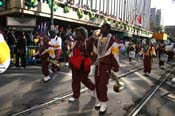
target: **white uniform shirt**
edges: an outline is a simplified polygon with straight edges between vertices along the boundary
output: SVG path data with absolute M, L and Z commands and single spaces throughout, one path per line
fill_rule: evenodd
M 56 38 L 52 38 L 50 42 L 50 45 L 54 46 L 58 46 L 60 47 L 54 49 L 62 49 L 62 39 L 60 37 L 56 36 L 54 37 Z

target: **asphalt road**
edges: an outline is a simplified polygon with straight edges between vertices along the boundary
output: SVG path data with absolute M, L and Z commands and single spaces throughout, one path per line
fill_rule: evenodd
M 42 82 L 43 75 L 42 75 L 40 66 L 29 66 L 25 69 L 21 69 L 12 67 L 10 67 L 6 73 L 0 75 L 0 104 L 1 102 L 0 109 L 0 115 L 5 116 L 15 115 L 24 116 L 74 116 L 97 116 L 99 112 L 94 109 L 94 106 L 97 100 L 92 94 L 82 87 L 82 93 L 80 98 L 78 102 L 71 104 L 67 101 L 70 96 L 72 92 L 71 87 L 71 72 L 68 67 L 67 67 L 62 63 L 61 71 L 55 74 L 50 75 L 54 78 L 47 83 Z M 109 84 L 109 88 L 108 92 L 109 96 L 108 110 L 106 114 L 108 116 L 125 116 L 133 107 L 145 94 L 154 84 L 159 79 L 162 74 L 166 73 L 166 71 L 162 69 L 159 69 L 156 61 L 153 66 L 153 72 L 148 76 L 143 76 L 143 70 L 140 70 L 125 76 L 121 79 L 126 83 L 127 86 L 125 90 L 119 93 L 115 93 L 112 88 L 115 83 L 113 80 Z M 163 99 L 161 99 L 148 103 L 151 104 L 143 109 L 140 115 L 148 115 L 155 116 L 151 114 L 155 114 L 160 110 L 160 105 L 157 105 L 156 111 L 152 113 L 147 107 L 152 106 L 156 107 L 150 103 L 164 103 L 168 101 L 167 106 L 161 108 L 162 112 L 160 116 L 163 116 L 164 112 L 169 112 L 168 116 L 175 116 L 171 113 L 175 113 L 166 108 L 170 107 L 174 102 Z M 121 60 L 121 66 L 120 70 L 116 75 L 121 75 L 127 72 L 142 66 L 142 62 L 135 61 L 130 65 L 127 60 L 124 56 Z M 154 99 L 161 98 L 162 94 L 158 93 Z M 94 67 L 91 72 L 90 77 L 93 80 Z M 166 94 L 169 90 L 165 88 L 164 94 Z M 168 65 L 165 66 L 168 67 Z

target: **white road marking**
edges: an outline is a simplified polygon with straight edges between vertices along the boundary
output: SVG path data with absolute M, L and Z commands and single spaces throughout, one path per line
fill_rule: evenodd
M 148 84 L 153 85 L 152 81 L 141 74 L 137 72 L 134 73 L 141 78 L 148 83 Z
M 57 75 L 59 73 L 71 76 L 72 74 L 73 73 L 69 73 L 60 71 L 58 73 L 57 71 Z

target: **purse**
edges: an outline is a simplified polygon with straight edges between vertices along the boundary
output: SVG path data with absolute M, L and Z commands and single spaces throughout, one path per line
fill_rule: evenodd
M 71 56 L 69 60 L 70 64 L 70 66 L 71 66 L 77 70 L 80 70 L 81 65 L 84 59 L 84 56 L 81 55 L 79 50 L 78 49 L 74 49 L 73 52 L 73 56 Z
M 80 54 L 80 51 L 78 49 L 74 49 L 73 52 L 73 56 L 70 57 L 69 61 L 71 66 L 77 70 L 81 70 L 80 69 L 82 65 L 83 70 L 86 72 L 90 72 L 90 68 L 91 68 L 92 61 L 90 57 L 86 57 Z M 86 39 L 85 41 L 85 48 L 87 51 Z

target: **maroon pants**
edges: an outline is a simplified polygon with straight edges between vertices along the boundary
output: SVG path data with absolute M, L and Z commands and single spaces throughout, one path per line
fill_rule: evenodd
M 143 62 L 144 64 L 144 73 L 151 73 L 152 62 L 152 58 L 149 56 L 144 56 Z
M 55 51 L 56 58 L 58 61 L 62 52 L 62 50 L 60 49 L 58 49 L 56 50 Z
M 81 70 L 78 71 L 73 68 L 72 69 L 72 83 L 73 97 L 75 98 L 79 98 L 80 94 L 81 85 L 81 81 L 88 89 L 93 90 L 95 89 L 95 86 L 92 82 L 88 77 L 89 72 L 88 74 L 88 72 L 83 72 L 85 71 Z
M 56 59 L 58 62 L 62 51 L 61 49 L 57 49 L 58 50 L 55 50 Z M 53 72 L 56 72 L 60 70 L 60 67 L 56 66 L 58 65 L 52 64 L 52 68 L 51 68 Z
M 107 87 L 110 76 L 111 67 L 110 65 L 100 64 L 99 68 L 98 66 L 96 66 L 95 71 L 95 82 L 96 88 L 97 98 L 100 100 L 98 101 L 104 102 L 108 101 L 107 91 L 108 89 Z
M 47 59 L 45 59 L 43 60 L 42 58 L 41 62 L 42 70 L 42 74 L 43 72 L 44 76 L 48 76 L 49 74 L 48 67 L 49 63 Z

